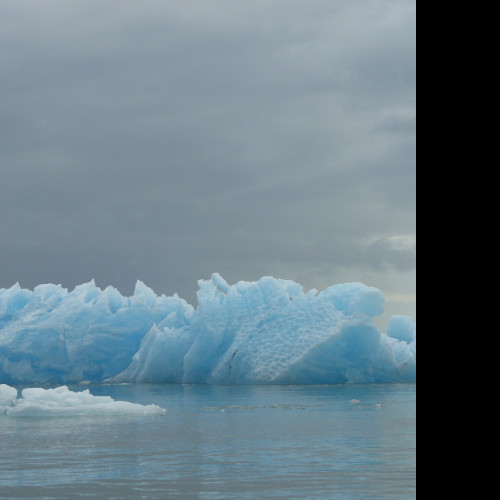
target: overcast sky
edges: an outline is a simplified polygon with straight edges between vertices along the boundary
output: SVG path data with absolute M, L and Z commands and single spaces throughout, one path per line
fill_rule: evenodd
M 0 289 L 19 283 L 26 288 L 50 282 L 70 288 L 94 278 L 100 287 L 115 286 L 129 295 L 140 278 L 158 293 L 179 294 L 194 303 L 198 280 L 219 271 L 230 283 L 271 275 L 300 282 L 307 288 L 323 289 L 338 282 L 359 281 L 379 288 L 388 296 L 387 312 L 415 316 L 416 270 L 416 0 L 0 0 Z

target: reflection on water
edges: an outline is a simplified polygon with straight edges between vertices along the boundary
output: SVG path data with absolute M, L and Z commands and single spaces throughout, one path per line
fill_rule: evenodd
M 154 403 L 167 409 L 166 416 L 144 417 L 86 417 L 39 419 L 13 419 L 0 416 L 0 498 L 214 498 L 267 498 L 404 499 L 416 498 L 416 385 L 374 385 L 271 387 L 240 387 L 161 385 L 121 385 L 117 386 L 88 386 L 92 394 L 144 404 Z

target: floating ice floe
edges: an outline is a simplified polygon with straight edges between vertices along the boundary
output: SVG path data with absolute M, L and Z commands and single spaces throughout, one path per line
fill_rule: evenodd
M 13 388 L 3 384 L 0 384 L 0 414 L 4 413 L 7 409 L 12 407 L 15 403 L 17 401 L 18 391 Z
M 134 416 L 157 415 L 163 414 L 167 411 L 155 405 L 145 406 L 128 402 L 114 400 L 107 396 L 92 396 L 88 390 L 80 392 L 72 392 L 65 386 L 54 389 L 31 388 L 23 390 L 21 398 L 17 398 L 18 394 L 17 390 L 6 385 L 0 385 L 0 415 L 5 415 L 11 417 L 45 417 L 86 416 L 130 415 Z
M 124 297 L 114 288 L 99 289 L 94 282 L 77 287 L 71 292 L 56 285 L 41 285 L 30 291 L 17 286 L 0 290 L 0 383 L 15 384 L 42 383 L 65 384 L 89 381 L 94 383 L 103 382 L 248 384 L 315 384 L 412 382 L 416 380 L 416 325 L 411 317 L 393 316 L 386 333 L 381 332 L 372 320 L 382 313 L 385 298 L 381 291 L 356 282 L 334 286 L 320 293 L 315 290 L 306 293 L 298 283 L 266 277 L 254 283 L 242 282 L 232 286 L 216 273 L 209 281 L 199 281 L 198 308 L 194 308 L 176 295 L 172 297 L 158 296 L 143 283 L 138 282 L 133 297 Z

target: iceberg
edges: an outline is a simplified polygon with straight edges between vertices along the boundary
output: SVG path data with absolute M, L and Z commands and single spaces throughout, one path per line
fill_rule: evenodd
M 357 283 L 336 285 L 320 293 L 316 290 L 306 291 L 296 282 L 266 277 L 256 282 L 241 282 L 231 286 L 218 274 L 213 274 L 211 280 L 199 280 L 198 305 L 196 309 L 177 295 L 171 297 L 159 296 L 142 282 L 137 283 L 133 296 L 125 297 L 112 287 L 102 290 L 93 282 L 78 286 L 71 292 L 57 285 L 41 285 L 30 291 L 18 286 L 0 290 L 0 384 L 104 382 L 221 384 L 319 384 L 416 382 L 416 324 L 412 318 L 397 315 L 391 318 L 386 334 L 380 331 L 372 320 L 382 313 L 385 297 L 380 290 Z
M 63 417 L 70 416 L 137 415 L 161 415 L 167 411 L 155 405 L 145 406 L 123 401 L 116 401 L 107 396 L 92 396 L 88 390 L 80 392 L 72 392 L 65 386 L 54 389 L 43 389 L 39 388 L 23 389 L 21 398 L 17 399 L 18 390 L 3 384 L 0 388 L 0 415 L 5 415 L 11 417 Z

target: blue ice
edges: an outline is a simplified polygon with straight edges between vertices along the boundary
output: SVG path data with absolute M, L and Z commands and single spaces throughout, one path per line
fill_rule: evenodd
M 94 282 L 78 286 L 71 292 L 57 285 L 41 285 L 30 291 L 17 285 L 9 289 L 0 289 L 0 383 L 48 383 L 105 382 L 247 384 L 318 384 L 412 382 L 416 380 L 416 325 L 411 317 L 392 316 L 386 333 L 381 332 L 372 320 L 383 312 L 384 296 L 380 290 L 358 283 L 340 284 L 319 293 L 315 290 L 305 293 L 303 287 L 295 282 L 265 277 L 257 282 L 242 282 L 231 286 L 217 273 L 211 279 L 199 281 L 197 310 L 177 295 L 172 297 L 160 296 L 139 281 L 132 296 L 126 298 L 111 286 L 102 291 Z

